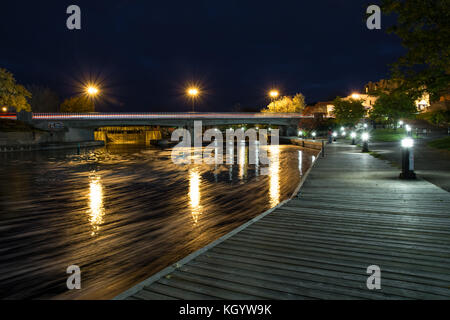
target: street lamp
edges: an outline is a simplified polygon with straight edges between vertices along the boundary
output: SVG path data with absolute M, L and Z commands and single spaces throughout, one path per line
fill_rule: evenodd
M 5 112 L 6 113 L 8 109 L 6 108 L 8 107 L 2 107 L 2 112 Z
M 413 151 L 414 141 L 412 138 L 408 137 L 403 139 L 402 139 L 401 143 L 402 149 L 402 172 L 401 172 L 399 177 L 402 179 L 415 179 L 416 177 L 415 173 L 414 172 L 414 160 Z
M 190 97 L 192 100 L 192 112 L 194 112 L 195 102 L 195 100 L 199 94 L 199 89 L 195 87 L 190 87 L 189 89 L 188 87 L 187 93 Z
M 352 143 L 350 144 L 355 145 L 356 143 L 355 139 L 356 137 L 356 133 L 355 132 L 351 132 L 350 137 L 351 135 L 352 141 Z
M 315 141 L 316 136 L 316 132 L 312 132 L 313 141 L 314 139 Z
M 341 134 L 344 138 L 346 136 L 346 132 L 344 131 L 343 130 Z
M 89 96 L 93 97 L 95 96 L 99 93 L 99 89 L 97 87 L 93 86 L 89 86 L 86 88 L 86 92 Z
M 303 131 L 301 130 L 298 131 L 298 136 L 301 136 L 299 137 L 303 136 Z
M 369 134 L 367 132 L 363 132 L 365 133 L 362 133 L 361 137 L 363 142 L 362 152 L 369 152 L 368 143 L 369 138 Z
M 269 96 L 273 99 L 277 98 L 279 95 L 279 94 L 278 90 L 272 90 L 269 92 Z
M 399 127 L 402 128 L 404 123 L 401 119 L 398 123 Z

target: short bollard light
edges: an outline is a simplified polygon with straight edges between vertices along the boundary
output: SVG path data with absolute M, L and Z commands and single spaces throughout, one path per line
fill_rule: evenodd
M 352 143 L 350 144 L 355 145 L 356 143 L 355 139 L 356 137 L 356 133 L 355 132 L 351 132 L 350 137 L 351 135 L 352 141 Z
M 411 130 L 412 130 L 410 126 L 408 125 L 406 125 L 405 128 L 408 136 L 411 136 Z
M 333 140 L 336 141 L 337 136 L 337 132 L 333 132 L 332 137 L 333 135 Z
M 363 142 L 362 152 L 369 152 L 368 143 L 369 138 L 369 134 L 366 132 L 364 132 L 361 136 L 361 138 Z
M 344 131 L 343 130 L 341 134 L 344 138 L 346 136 L 346 132 Z
M 298 131 L 298 136 L 302 137 L 303 135 L 303 131 L 301 130 Z
M 365 129 L 368 127 L 366 123 L 364 123 L 363 126 Z
M 402 150 L 402 172 L 401 172 L 399 177 L 402 179 L 414 179 L 416 178 L 416 174 L 414 172 L 414 160 L 413 151 L 414 141 L 412 138 L 408 137 L 404 138 L 401 142 Z
M 314 139 L 315 141 L 316 136 L 316 132 L 312 132 L 313 141 Z
M 402 128 L 404 123 L 404 122 L 400 120 L 398 123 L 399 127 Z

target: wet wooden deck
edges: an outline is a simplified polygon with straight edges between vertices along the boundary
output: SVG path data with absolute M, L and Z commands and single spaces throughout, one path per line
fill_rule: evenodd
M 297 196 L 269 213 L 264 214 L 224 237 L 173 265 L 118 296 L 117 299 L 450 299 L 450 194 L 424 180 L 404 181 L 396 179 L 400 170 L 383 161 L 361 153 L 357 147 L 335 145 L 327 147 L 325 158 L 319 158 Z M 378 265 L 381 270 L 381 290 L 369 290 L 366 285 L 368 275 L 366 271 L 369 265 Z

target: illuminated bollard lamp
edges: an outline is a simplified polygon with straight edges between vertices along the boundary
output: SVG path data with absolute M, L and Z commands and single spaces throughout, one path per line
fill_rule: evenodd
M 368 142 L 369 138 L 369 134 L 367 132 L 363 132 L 365 133 L 362 133 L 361 137 L 363 144 L 362 148 L 362 152 L 369 152 Z
M 351 132 L 351 133 L 350 135 L 352 140 L 351 145 L 356 145 L 356 134 L 355 132 Z
M 406 125 L 405 128 L 408 136 L 411 136 L 411 130 L 412 130 L 410 126 L 408 125 Z
M 402 179 L 416 179 L 416 175 L 414 172 L 414 162 L 413 149 L 414 141 L 412 138 L 409 137 L 405 138 L 401 141 L 402 151 L 402 172 L 401 172 L 399 177 Z
M 333 141 L 335 141 L 336 143 L 337 133 L 338 132 L 333 132 L 332 137 L 333 135 Z
M 312 132 L 313 141 L 314 139 L 315 141 L 316 136 L 316 132 Z

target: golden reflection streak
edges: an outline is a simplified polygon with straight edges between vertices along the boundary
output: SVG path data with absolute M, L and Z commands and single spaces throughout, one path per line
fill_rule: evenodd
M 279 145 L 271 145 L 269 149 L 270 155 L 269 173 L 270 195 L 270 203 L 272 207 L 276 206 L 280 201 L 280 183 L 279 172 L 280 168 L 279 157 L 280 149 Z
M 245 141 L 237 144 L 238 152 L 238 159 L 237 159 L 239 166 L 239 179 L 242 180 L 246 174 L 246 166 L 245 166 L 247 158 L 246 155 L 246 150 Z
M 103 223 L 103 219 L 105 212 L 103 201 L 103 187 L 101 182 L 100 177 L 90 177 L 89 204 L 89 220 L 93 230 L 91 234 L 93 237 L 99 229 L 99 226 Z
M 200 174 L 197 169 L 189 169 L 189 194 L 191 212 L 195 225 L 198 221 L 199 215 L 202 214 L 202 206 L 200 205 L 201 195 L 200 190 L 201 178 Z

